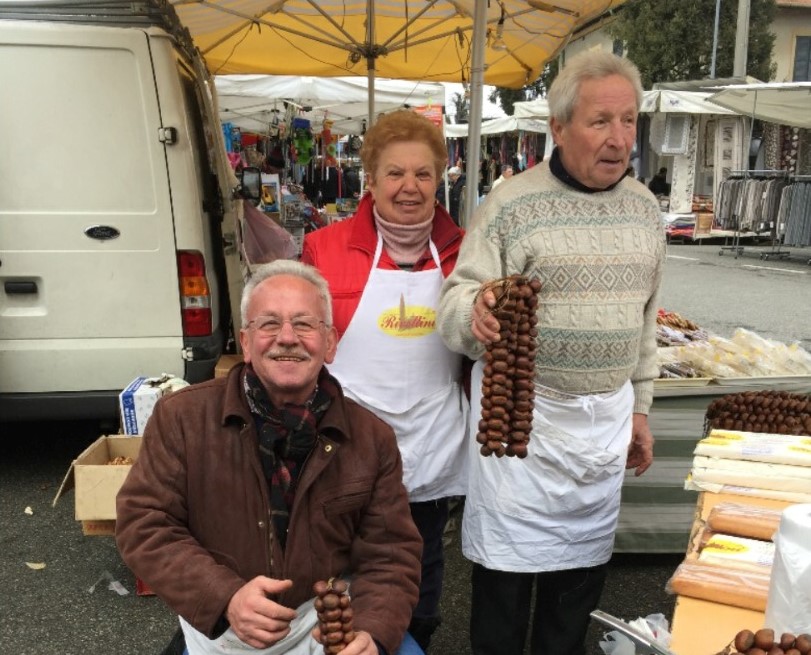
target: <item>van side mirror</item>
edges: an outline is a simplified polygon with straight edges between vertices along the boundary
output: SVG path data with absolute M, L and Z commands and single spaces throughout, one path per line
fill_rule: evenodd
M 240 177 L 240 185 L 239 194 L 242 198 L 258 202 L 261 198 L 262 185 L 261 178 L 261 172 L 259 168 L 255 167 L 245 167 L 241 170 Z

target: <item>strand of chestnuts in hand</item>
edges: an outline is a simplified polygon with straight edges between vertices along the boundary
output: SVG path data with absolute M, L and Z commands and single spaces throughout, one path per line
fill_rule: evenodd
M 332 578 L 328 581 L 317 581 L 313 587 L 316 597 L 313 603 L 317 613 L 318 625 L 321 635 L 321 641 L 326 655 L 332 655 L 340 652 L 356 637 L 353 628 L 353 611 L 348 590 L 348 583 L 344 580 Z
M 732 642 L 716 655 L 808 655 L 811 651 L 811 635 L 807 634 L 796 635 L 789 633 L 783 633 L 778 639 L 772 629 L 764 628 L 754 632 L 750 630 L 742 630 L 738 632 Z
M 488 283 L 485 289 L 494 292 L 496 303 L 492 313 L 500 322 L 500 340 L 487 345 L 482 384 L 481 415 L 476 438 L 482 455 L 526 457 L 534 404 L 534 362 L 536 350 L 537 323 L 536 308 L 541 284 L 539 280 L 515 275 Z

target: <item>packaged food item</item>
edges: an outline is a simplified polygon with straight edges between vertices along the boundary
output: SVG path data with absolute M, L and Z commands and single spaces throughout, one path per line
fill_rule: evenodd
M 758 611 L 765 611 L 768 594 L 770 575 L 768 571 L 762 572 L 737 569 L 693 561 L 684 561 L 678 567 L 666 585 L 666 590 L 671 593 Z
M 726 534 L 730 534 L 762 540 L 772 540 L 780 522 L 781 511 L 749 505 L 730 502 L 724 502 L 716 505 L 711 509 L 707 519 L 707 524 L 713 531 Z
M 770 572 L 774 560 L 775 550 L 774 542 L 765 541 L 725 534 L 714 534 L 708 540 L 699 553 L 698 562 L 719 564 L 719 566 L 756 571 Z

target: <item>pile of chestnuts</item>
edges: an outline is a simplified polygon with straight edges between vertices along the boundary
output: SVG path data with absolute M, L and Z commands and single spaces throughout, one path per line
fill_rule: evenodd
M 705 416 L 705 434 L 712 429 L 721 429 L 759 433 L 801 435 L 811 435 L 811 395 L 773 390 L 751 390 L 745 392 L 726 395 L 711 402 L 708 407 Z
M 348 590 L 348 584 L 345 580 L 332 578 L 327 581 L 319 581 L 315 583 L 313 588 L 315 595 L 314 606 L 317 612 L 318 626 L 325 655 L 332 655 L 341 652 L 355 637 L 353 626 L 353 611 Z
M 773 629 L 763 628 L 754 632 L 750 630 L 742 630 L 738 632 L 733 640 L 724 650 L 720 651 L 717 655 L 809 655 L 811 651 L 811 635 L 807 634 L 795 635 L 791 633 L 784 633 L 777 638 Z
M 518 274 L 489 283 L 486 288 L 494 292 L 496 303 L 492 313 L 500 322 L 500 340 L 487 345 L 482 384 L 481 415 L 476 438 L 482 455 L 526 457 L 531 428 L 534 403 L 534 363 L 536 351 L 537 322 L 536 311 L 541 282 Z

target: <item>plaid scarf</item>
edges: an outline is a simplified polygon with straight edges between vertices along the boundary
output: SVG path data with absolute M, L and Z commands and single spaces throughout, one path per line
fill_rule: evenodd
M 290 514 L 295 496 L 296 484 L 304 464 L 316 441 L 318 423 L 332 402 L 338 395 L 340 387 L 337 381 L 322 367 L 315 390 L 309 400 L 303 405 L 287 403 L 281 408 L 275 407 L 269 398 L 265 389 L 252 367 L 248 364 L 244 380 L 244 389 L 249 406 L 257 426 L 260 461 L 268 484 L 271 508 L 271 517 L 274 533 L 282 548 L 285 547 Z

